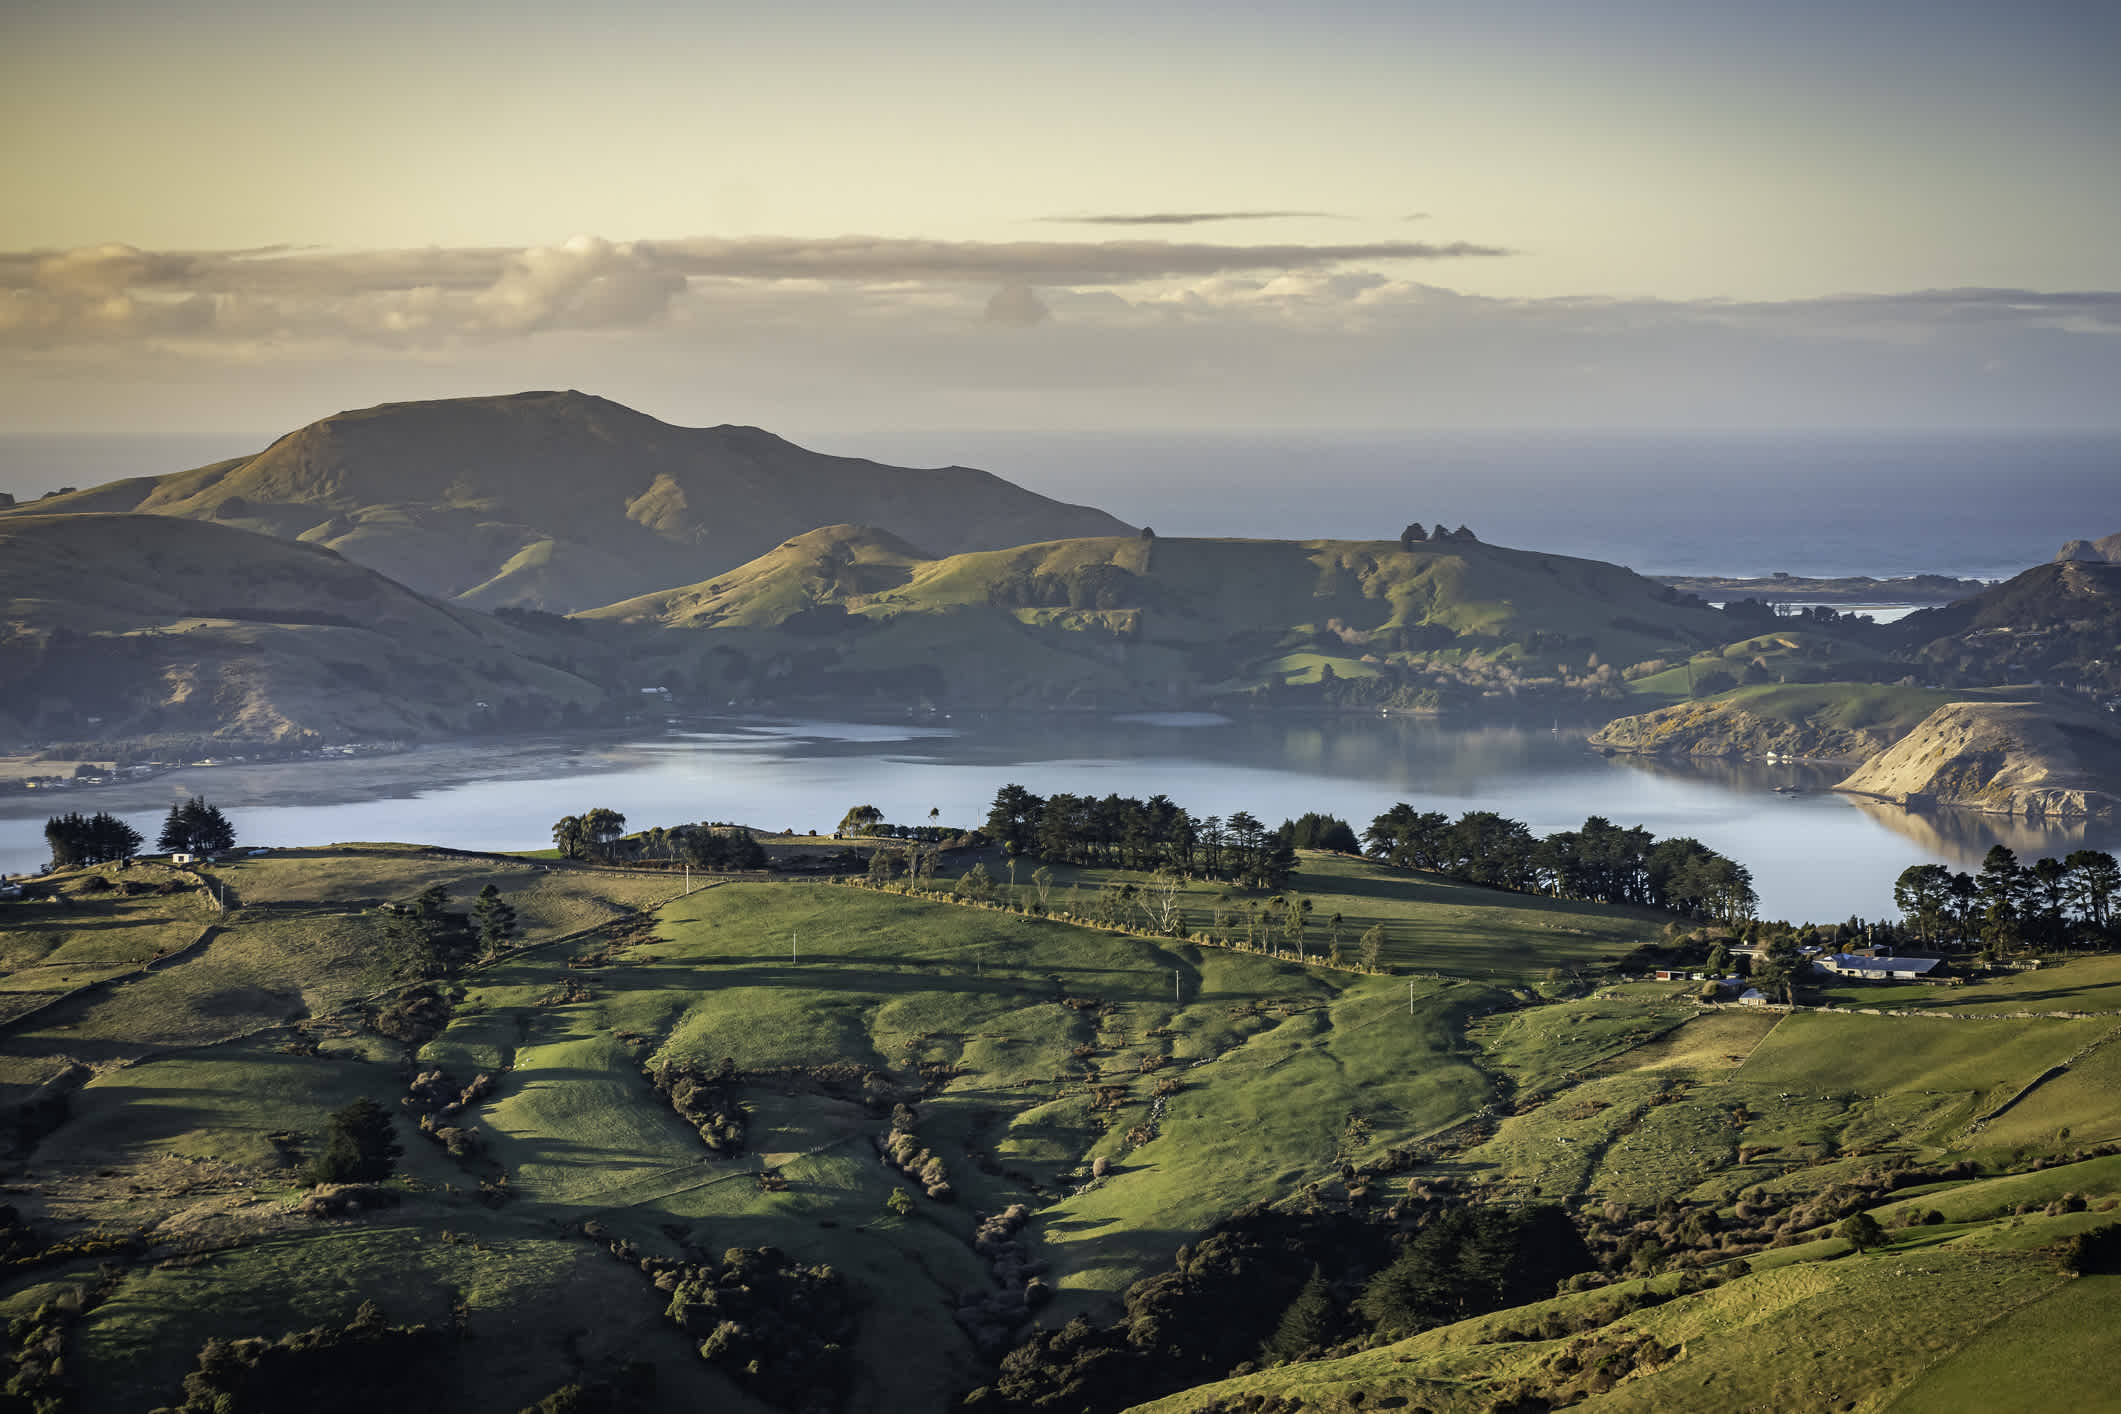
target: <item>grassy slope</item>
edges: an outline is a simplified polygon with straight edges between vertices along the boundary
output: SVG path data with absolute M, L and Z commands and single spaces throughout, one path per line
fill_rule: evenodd
M 658 651 L 703 656 L 712 645 L 756 657 L 831 651 L 843 672 L 926 664 L 959 689 L 992 697 L 1047 696 L 1070 687 L 1070 674 L 1089 674 L 1088 690 L 1163 694 L 1317 680 L 1322 664 L 1349 678 L 1375 674 L 1365 654 L 1391 653 L 1399 631 L 1422 629 L 1461 637 L 1447 652 L 1501 651 L 1530 665 L 1565 663 L 1580 671 L 1587 652 L 1621 663 L 1716 640 L 1723 620 L 1712 611 L 1663 601 L 1660 587 L 1614 565 L 1469 543 L 1425 544 L 1403 552 L 1395 542 L 1083 538 L 921 561 L 903 543 L 840 525 L 805 536 L 715 580 L 607 607 L 585 617 L 723 630 L 701 645 L 669 640 Z M 990 604 L 990 591 L 1003 581 L 1060 580 L 1107 567 L 1116 571 L 1105 608 L 1014 608 Z M 816 603 L 871 620 L 872 631 L 838 640 L 780 632 L 783 619 Z M 1554 636 L 1537 651 L 1523 646 L 1534 633 Z M 1350 631 L 1344 643 L 1327 631 L 1334 620 Z
M 663 907 L 654 937 L 600 966 L 568 968 L 581 943 L 524 952 L 466 978 L 467 1001 L 422 1062 L 503 1074 L 497 1097 L 472 1114 L 518 1197 L 496 1212 L 465 1196 L 478 1174 L 408 1133 L 406 1206 L 353 1224 L 288 1226 L 275 1134 L 315 1137 L 328 1110 L 363 1092 L 388 1100 L 402 1084 L 394 1049 L 371 1037 L 330 1041 L 314 1057 L 282 1053 L 277 1032 L 214 1046 L 296 997 L 318 1012 L 370 986 L 357 942 L 322 925 L 441 877 L 460 898 L 492 876 L 550 931 L 648 898 L 646 881 L 381 850 L 234 865 L 230 943 L 6 1042 L 132 1060 L 92 1081 L 34 1161 L 65 1212 L 236 1245 L 189 1266 L 138 1271 L 82 1329 L 78 1357 L 102 1408 L 164 1398 L 200 1339 L 342 1318 L 367 1294 L 398 1319 L 444 1319 L 452 1294 L 469 1305 L 474 1331 L 510 1334 L 469 1347 L 464 1407 L 514 1411 L 564 1379 L 570 1331 L 587 1358 L 631 1350 L 659 1365 L 663 1407 L 747 1407 L 675 1339 L 646 1280 L 570 1234 L 589 1216 L 659 1252 L 680 1232 L 709 1249 L 766 1242 L 843 1269 L 864 1295 L 859 1409 L 933 1409 L 985 1377 L 949 1315 L 958 1292 L 984 1289 L 969 1243 L 975 1213 L 1024 1200 L 1059 1297 L 1042 1319 L 1111 1311 L 1116 1294 L 1225 1211 L 1252 1199 L 1291 1199 L 1316 1178 L 1500 1104 L 1519 1111 L 1442 1168 L 1510 1195 L 1652 1205 L 1667 1195 L 1723 1206 L 1756 1187 L 1801 1199 L 1888 1153 L 2012 1155 L 2053 1150 L 2063 1123 L 2089 1141 L 2112 1129 L 2112 1046 L 2087 1048 L 2116 1022 L 1695 1013 L 1681 988 L 1637 984 L 1542 1004 L 1529 981 L 1628 946 L 1646 925 L 1621 913 L 1458 889 L 1352 861 L 1307 857 L 1301 879 L 1320 909 L 1385 920 L 1402 970 L 1498 976 L 1408 983 L 826 885 L 720 884 Z M 1979 1379 L 2011 1372 L 2006 1308 L 2045 1301 L 2072 1330 L 2110 1307 L 2069 1294 L 2036 1247 L 2099 1216 L 2012 1218 L 2018 1204 L 2121 1192 L 2121 1159 L 1895 1195 L 1876 1210 L 1894 1228 L 1935 1206 L 1949 1222 L 1903 1230 L 1886 1255 L 1835 1261 L 1832 1241 L 1759 1254 L 1754 1276 L 1625 1319 L 1686 1353 L 1584 1407 L 1701 1409 L 1822 1402 L 1871 1409 L 1963 1347 Z M 1161 1407 L 1199 1408 L 1232 1391 L 1306 1391 L 1327 1409 L 1352 1392 L 1465 1411 L 1558 1346 L 1498 1338 L 1534 1313 L 1506 1313 L 1363 1354 L 1199 1390 Z M 922 1139 L 948 1163 L 958 1199 L 887 1217 L 882 1200 L 898 1180 L 873 1158 L 876 1113 L 789 1068 L 848 1061 L 915 1085 L 916 1064 L 956 1068 L 918 1105 Z M 715 1162 L 645 1083 L 640 1068 L 657 1055 L 746 1066 L 747 1153 Z M 2082 1057 L 1971 1140 L 1966 1121 L 2073 1054 Z M 1164 1078 L 1180 1082 L 1153 1141 L 1126 1142 Z M 1074 1193 L 1097 1156 L 1114 1161 L 1113 1177 Z M 2106 973 L 2077 963 L 2087 1010 Z M 1092 1109 L 1096 1084 L 1120 1086 L 1117 1109 Z M 966 1150 L 994 1153 L 1006 1172 L 981 1174 Z M 1110 1011 L 1062 1007 L 1061 997 L 1097 998 Z M 554 995 L 570 979 L 587 985 L 585 1001 Z

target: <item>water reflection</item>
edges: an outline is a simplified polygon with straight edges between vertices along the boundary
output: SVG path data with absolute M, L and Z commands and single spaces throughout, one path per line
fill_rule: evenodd
M 1691 835 L 1750 867 L 1767 916 L 1821 920 L 1890 914 L 1892 880 L 1910 864 L 1935 860 L 1970 870 L 1996 841 L 2027 857 L 2121 844 L 2110 827 L 2041 829 L 2021 821 L 1948 812 L 1921 816 L 1831 793 L 1837 770 L 1799 764 L 1600 756 L 1576 733 L 1515 727 L 1460 728 L 1412 718 L 1170 715 L 958 714 L 957 719 L 862 723 L 751 719 L 699 720 L 640 740 L 439 747 L 361 760 L 185 769 L 147 782 L 0 801 L 0 872 L 23 872 L 43 864 L 42 821 L 55 810 L 113 810 L 152 838 L 171 800 L 202 793 L 233 814 L 246 842 L 293 845 L 393 838 L 499 850 L 544 847 L 553 819 L 602 804 L 639 826 L 724 818 L 765 828 L 830 829 L 851 804 L 876 804 L 892 822 L 981 821 L 997 788 L 1013 780 L 1038 793 L 1164 795 L 1202 815 L 1246 810 L 1271 823 L 1318 809 L 1362 825 L 1397 801 L 1450 814 L 1492 808 L 1543 833 L 1576 826 L 1593 813 L 1664 836 Z

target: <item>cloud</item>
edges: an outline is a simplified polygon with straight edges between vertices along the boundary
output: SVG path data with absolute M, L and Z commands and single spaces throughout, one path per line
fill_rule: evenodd
M 1121 226 L 1183 226 L 1208 223 L 1276 219 L 1308 219 L 1347 220 L 1346 216 L 1330 212 L 1294 210 L 1245 210 L 1241 211 L 1200 212 L 1117 213 L 1042 217 L 1037 219 L 1046 223 Z
M 732 285 L 944 288 L 968 284 L 1014 290 L 988 317 L 1006 321 L 1033 316 L 1028 287 L 1122 286 L 1250 272 L 1323 271 L 1352 264 L 1501 257 L 1507 250 L 1473 243 L 1229 244 L 1151 240 L 964 242 L 887 238 L 711 238 L 618 242 L 582 235 L 558 246 L 342 251 L 271 248 L 231 251 L 150 251 L 114 244 L 70 250 L 0 253 L 0 345 L 35 348 L 177 339 L 294 343 L 338 339 L 398 346 L 519 338 L 549 331 L 638 329 L 659 323 L 688 293 L 727 293 Z
M 1050 310 L 1027 285 L 1016 283 L 1001 287 L 986 304 L 985 316 L 989 321 L 1013 327 L 1030 327 L 1050 317 Z
M 1688 424 L 2109 426 L 2121 360 L 2121 291 L 1968 288 L 1765 301 L 1494 297 L 1416 279 L 1451 258 L 1493 258 L 1498 248 L 1409 243 L 1269 244 L 1153 240 L 962 242 L 850 237 L 615 241 L 587 236 L 553 246 L 395 250 L 146 251 L 120 245 L 0 254 L 0 415 L 50 419 L 60 393 L 75 406 L 153 387 L 236 390 L 305 380 L 323 390 L 361 368 L 378 397 L 422 396 L 428 387 L 597 386 L 623 397 L 673 381 L 716 388 L 736 417 L 812 416 L 821 382 L 839 409 L 904 407 L 937 424 L 1032 425 L 1053 416 L 1144 421 L 1644 425 Z M 1037 338 L 982 338 L 980 332 L 1036 327 Z

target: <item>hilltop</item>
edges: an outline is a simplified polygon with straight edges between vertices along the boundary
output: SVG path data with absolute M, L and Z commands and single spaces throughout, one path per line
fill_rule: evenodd
M 1721 614 L 1619 566 L 1462 540 L 1402 545 L 1396 541 L 1188 539 L 1142 535 L 1073 538 L 930 559 L 899 538 L 854 524 L 799 535 L 751 563 L 708 580 L 614 604 L 578 617 L 670 632 L 637 644 L 711 695 L 741 699 L 875 690 L 1001 704 L 1189 702 L 1257 692 L 1334 705 L 1429 707 L 1494 700 L 1583 702 L 1617 690 L 1618 667 L 1722 641 L 1731 631 Z
M 553 643 L 479 613 L 427 599 L 320 546 L 282 541 L 228 526 L 155 516 L 74 514 L 0 518 L 0 691 L 17 731 L 46 740 L 214 734 L 256 740 L 369 737 L 419 738 L 474 728 L 578 721 L 604 697 L 599 687 L 561 666 Z
M 513 605 L 565 612 L 604 604 L 734 567 L 823 522 L 859 520 L 889 529 L 937 554 L 1131 529 L 1102 511 L 1053 501 L 971 468 L 908 469 L 812 452 L 754 426 L 677 427 L 602 398 L 571 391 L 389 404 L 330 416 L 283 436 L 259 454 L 160 477 L 132 478 L 3 510 L 1 516 L 128 512 L 206 520 L 332 548 L 423 593 L 487 607 Z
M 2121 562 L 2121 532 L 2094 540 L 2077 539 L 2066 543 L 2055 557 L 2056 561 L 2092 561 Z
M 1906 651 L 1932 679 L 1948 683 L 2043 682 L 2101 692 L 2121 692 L 2121 564 L 2087 560 L 2063 560 L 2036 566 L 1973 597 L 1951 605 L 1916 612 L 1895 625 Z

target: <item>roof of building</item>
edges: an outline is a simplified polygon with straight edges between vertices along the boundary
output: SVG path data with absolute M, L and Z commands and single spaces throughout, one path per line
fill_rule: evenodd
M 1826 959 L 1826 964 L 1835 971 L 1871 974 L 1925 974 L 1941 965 L 1942 959 L 1917 957 L 1868 957 L 1845 955 L 1837 955 Z

